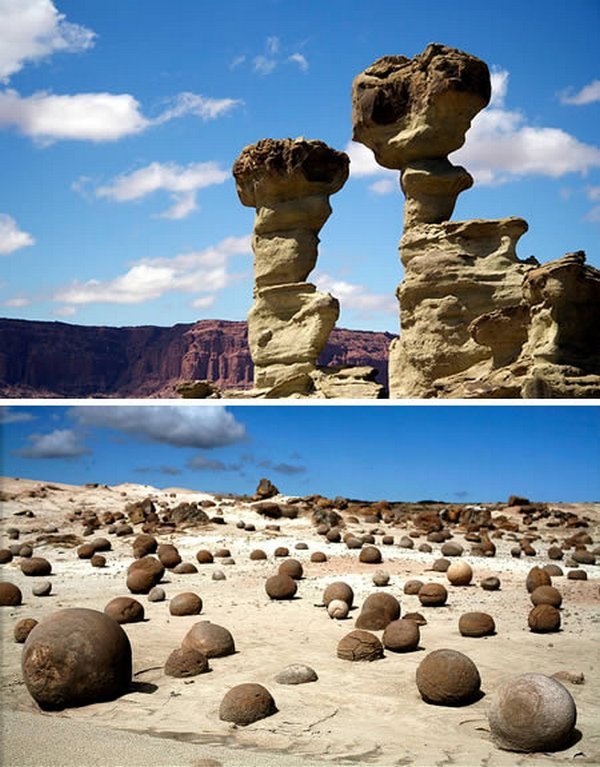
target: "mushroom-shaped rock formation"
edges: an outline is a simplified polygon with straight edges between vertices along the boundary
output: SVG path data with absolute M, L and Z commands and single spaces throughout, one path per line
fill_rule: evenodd
M 278 673 L 275 677 L 275 681 L 280 684 L 289 685 L 294 685 L 317 681 L 318 677 L 317 673 L 310 667 L 304 664 L 291 664 Z
M 0 582 L 0 606 L 17 606 L 22 604 L 22 592 L 14 583 L 3 581 L 5 582 Z
M 126 691 L 131 681 L 132 667 L 131 647 L 127 636 L 119 624 L 111 617 L 98 611 L 82 608 L 67 608 L 54 613 L 40 622 L 30 633 L 23 648 L 22 663 L 23 677 L 28 690 L 42 709 L 59 709 L 114 699 Z
M 337 581 L 330 584 L 325 588 L 323 595 L 323 602 L 325 606 L 328 606 L 331 601 L 336 600 L 345 601 L 349 608 L 352 607 L 354 599 L 354 593 L 352 588 L 346 583 L 341 581 Z
M 235 645 L 233 637 L 229 631 L 225 628 L 209 621 L 200 621 L 192 626 L 184 638 L 181 645 L 183 649 L 195 649 L 203 653 L 207 658 L 222 657 L 235 653 Z
M 356 621 L 356 626 L 359 629 L 376 630 L 382 630 L 391 622 L 399 619 L 401 610 L 399 601 L 392 595 L 386 592 L 377 592 L 368 596 L 362 605 L 361 612 Z
M 391 622 L 385 627 L 382 640 L 385 648 L 395 652 L 408 652 L 417 649 L 420 639 L 420 633 L 418 623 L 412 620 L 400 619 Z
M 530 673 L 510 678 L 495 691 L 488 710 L 488 718 L 492 738 L 501 749 L 520 752 L 552 752 L 567 746 L 574 730 L 577 714 L 575 702 L 566 688 L 557 680 L 541 674 Z
M 169 611 L 172 616 L 183 616 L 200 614 L 203 604 L 202 599 L 196 594 L 192 592 L 184 592 L 177 595 L 170 600 L 169 605 Z
M 256 208 L 252 246 L 254 251 L 255 301 L 248 315 L 248 341 L 254 365 L 254 383 L 257 390 L 289 385 L 291 391 L 306 393 L 311 387 L 310 373 L 316 371 L 316 362 L 339 315 L 339 304 L 331 295 L 318 292 L 306 279 L 316 264 L 319 232 L 330 214 L 329 196 L 341 189 L 349 175 L 349 159 L 346 154 L 333 150 L 322 141 L 300 139 L 264 139 L 244 148 L 232 167 L 241 204 Z
M 431 704 L 450 706 L 466 704 L 473 701 L 479 694 L 481 681 L 477 667 L 469 657 L 457 651 L 450 649 L 441 649 L 432 652 L 426 656 L 417 669 L 416 676 L 416 683 L 423 700 Z
M 495 633 L 495 623 L 492 617 L 486 613 L 474 611 L 462 614 L 459 619 L 458 628 L 462 636 L 478 638 L 491 635 Z
M 105 614 L 111 617 L 119 624 L 138 622 L 144 620 L 144 609 L 141 603 L 130 597 L 116 597 L 107 604 L 104 609 Z
M 270 599 L 275 600 L 285 600 L 292 599 L 295 595 L 297 591 L 297 584 L 295 580 L 286 573 L 274 575 L 268 578 L 265 583 L 265 590 Z
M 178 678 L 186 678 L 207 672 L 209 668 L 208 658 L 201 652 L 192 648 L 176 648 L 169 656 L 165 664 L 164 670 L 166 675 Z
M 355 661 L 373 661 L 383 657 L 383 646 L 378 637 L 364 630 L 354 630 L 342 638 L 338 644 L 337 649 L 337 657 L 344 660 Z
M 243 683 L 229 690 L 224 696 L 219 709 L 219 718 L 224 721 L 233 722 L 238 725 L 245 726 L 276 713 L 277 709 L 274 699 L 268 690 L 260 684 L 250 683 Z

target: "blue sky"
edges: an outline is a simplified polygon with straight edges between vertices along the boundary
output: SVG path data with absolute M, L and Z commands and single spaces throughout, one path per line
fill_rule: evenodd
M 132 482 L 160 487 L 178 486 L 202 491 L 252 493 L 262 475 L 268 477 L 286 494 L 320 493 L 332 497 L 340 495 L 368 500 L 417 500 L 429 498 L 458 502 L 506 500 L 510 494 L 522 494 L 539 501 L 570 502 L 600 500 L 600 408 L 591 406 L 331 406 L 269 405 L 232 407 L 197 405 L 123 405 L 115 406 L 16 406 L 0 408 L 2 475 L 78 484 L 89 482 L 112 484 Z
M 2 316 L 108 325 L 173 324 L 206 318 L 245 319 L 252 298 L 252 264 L 249 241 L 254 212 L 239 203 L 229 169 L 243 147 L 265 137 L 316 137 L 352 155 L 351 178 L 332 200 L 333 214 L 322 231 L 319 263 L 311 279 L 341 299 L 341 326 L 398 332 L 398 315 L 394 292 L 402 274 L 396 250 L 402 224 L 402 199 L 395 177 L 351 144 L 350 93 L 352 78 L 383 54 L 416 55 L 432 40 L 459 47 L 484 59 L 493 71 L 494 103 L 477 119 L 455 161 L 464 163 L 479 183 L 460 198 L 453 218 L 524 216 L 531 227 L 520 243 L 519 256 L 548 261 L 574 249 L 586 249 L 589 262 L 600 267 L 598 236 L 600 224 L 600 75 L 597 52 L 600 6 L 597 0 L 511 0 L 483 4 L 478 0 L 426 3 L 419 0 L 382 0 L 375 4 L 346 0 L 259 0 L 222 0 L 217 3 L 187 0 L 0 0 L 0 312 Z

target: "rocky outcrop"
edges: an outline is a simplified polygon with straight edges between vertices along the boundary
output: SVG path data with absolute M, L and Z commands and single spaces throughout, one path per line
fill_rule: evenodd
M 233 172 L 239 197 L 243 204 L 256 209 L 252 246 L 254 253 L 254 303 L 248 315 L 248 339 L 254 366 L 254 385 L 257 390 L 279 387 L 302 393 L 311 388 L 310 373 L 315 370 L 318 358 L 339 315 L 339 303 L 329 294 L 321 293 L 306 280 L 316 263 L 320 230 L 331 213 L 328 196 L 340 190 L 348 177 L 349 157 L 332 149 L 322 142 L 299 139 L 265 139 L 245 148 L 234 163 Z
M 116 328 L 72 325 L 66 323 L 0 319 L 0 397 L 154 397 L 177 396 L 176 387 L 184 381 L 208 380 L 221 389 L 252 387 L 253 367 L 247 343 L 246 322 L 207 320 L 165 328 L 148 326 Z M 379 382 L 385 385 L 387 378 L 387 349 L 393 334 L 351 330 L 335 328 L 317 363 L 324 366 L 370 366 L 377 369 Z

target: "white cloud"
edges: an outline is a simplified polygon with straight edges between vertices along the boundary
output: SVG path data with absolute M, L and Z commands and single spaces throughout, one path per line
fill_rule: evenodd
M 58 307 L 52 310 L 52 315 L 60 317 L 66 317 L 73 316 L 77 311 L 74 306 L 64 306 L 62 307 Z
M 4 425 L 12 423 L 29 422 L 35 419 L 34 415 L 20 407 L 0 406 L 0 424 Z
M 585 187 L 585 191 L 586 195 L 590 200 L 595 201 L 600 201 L 600 186 L 593 186 L 589 185 Z
M 597 79 L 586 85 L 579 91 L 574 93 L 572 88 L 568 89 L 560 94 L 560 100 L 562 104 L 580 106 L 600 101 L 600 80 Z
M 255 72 L 261 75 L 268 75 L 272 73 L 275 69 L 277 65 L 277 61 L 275 59 L 262 55 L 257 55 L 253 60 L 253 67 Z
M 591 208 L 584 216 L 584 220 L 591 223 L 600 223 L 600 204 Z
M 155 162 L 133 172 L 116 177 L 110 184 L 99 187 L 96 191 L 96 197 L 107 198 L 122 202 L 140 199 L 159 190 L 164 190 L 172 193 L 173 205 L 161 214 L 160 217 L 177 220 L 184 218 L 197 208 L 196 191 L 209 186 L 222 183 L 230 177 L 229 171 L 222 168 L 216 162 L 192 163 L 186 166 L 180 166 L 174 163 L 163 164 Z
M 397 178 L 399 172 L 384 168 L 378 164 L 371 150 L 366 146 L 357 142 L 349 141 L 344 149 L 350 159 L 350 174 L 354 177 L 365 177 L 375 175 L 392 174 Z
M 35 244 L 35 239 L 27 232 L 20 230 L 15 220 L 7 214 L 0 214 L 0 255 L 8 255 L 19 249 Z
M 268 55 L 273 56 L 280 52 L 280 41 L 278 37 L 274 36 L 268 36 L 266 43 L 266 48 Z
M 148 118 L 142 113 L 140 104 L 131 94 L 85 93 L 70 95 L 57 95 L 42 91 L 25 98 L 14 90 L 8 89 L 0 93 L 0 127 L 13 127 L 23 134 L 44 145 L 60 140 L 76 140 L 97 142 L 114 141 L 143 132 L 149 128 L 189 114 L 197 116 L 204 120 L 214 119 L 227 113 L 241 102 L 233 99 L 212 99 L 189 93 L 180 94 L 169 107 L 155 118 Z
M 231 62 L 229 66 L 230 70 L 233 70 L 244 64 L 246 60 L 246 56 L 244 55 L 239 55 L 234 58 Z
M 213 305 L 215 301 L 215 295 L 206 295 L 208 296 L 203 296 L 196 299 L 190 304 L 194 308 L 200 309 L 207 308 Z
M 245 427 L 235 419 L 234 415 L 221 406 L 165 406 L 161 405 L 139 406 L 120 405 L 104 407 L 82 406 L 72 408 L 68 413 L 80 425 L 113 429 L 138 438 L 179 447 L 187 447 L 205 449 L 225 446 L 242 441 L 246 437 Z
M 92 47 L 96 36 L 94 32 L 80 25 L 68 22 L 64 14 L 59 13 L 51 0 L 0 0 L 0 28 L 1 32 L 0 49 L 0 81 L 6 82 L 10 76 L 21 70 L 27 62 L 39 61 L 57 52 L 79 52 Z
M 50 459 L 73 458 L 81 456 L 90 453 L 89 449 L 82 443 L 80 435 L 73 431 L 68 429 L 58 429 L 46 434 L 30 434 L 27 439 L 31 442 L 31 446 L 15 452 L 23 457 L 35 459 Z
M 296 64 L 301 71 L 307 71 L 309 67 L 308 61 L 305 56 L 297 51 L 288 53 L 289 49 L 285 51 L 279 38 L 275 36 L 271 36 L 266 38 L 264 53 L 254 56 L 252 60 L 252 66 L 255 73 L 264 76 L 272 74 L 279 65 L 284 61 Z M 230 65 L 230 69 L 236 68 L 247 61 L 245 56 L 239 56 L 234 59 Z
M 499 108 L 504 106 L 508 88 L 509 71 L 496 68 L 490 73 L 491 93 L 489 108 Z
M 18 296 L 7 300 L 4 303 L 5 306 L 18 308 L 30 305 L 31 301 L 23 296 Z
M 299 53 L 295 53 L 290 55 L 287 60 L 291 62 L 296 63 L 302 71 L 307 71 L 309 67 L 307 59 L 303 55 Z
M 375 314 L 387 314 L 398 315 L 398 303 L 392 295 L 371 293 L 362 285 L 341 280 L 325 273 L 315 274 L 315 283 L 319 290 L 330 293 L 339 300 L 342 310 L 351 310 L 364 317 L 369 317 Z
M 382 196 L 397 192 L 399 188 L 398 180 L 393 180 L 390 178 L 383 178 L 373 182 L 368 189 L 377 195 Z
M 213 247 L 168 258 L 143 259 L 135 262 L 126 273 L 111 280 L 103 281 L 92 279 L 83 283 L 76 281 L 56 294 L 53 300 L 68 305 L 79 305 L 96 303 L 136 304 L 156 299 L 170 291 L 209 294 L 221 290 L 238 279 L 240 275 L 233 275 L 228 272 L 228 261 L 233 256 L 250 254 L 250 237 L 228 237 Z M 203 298 L 204 302 L 194 304 L 197 308 L 208 304 L 208 296 Z

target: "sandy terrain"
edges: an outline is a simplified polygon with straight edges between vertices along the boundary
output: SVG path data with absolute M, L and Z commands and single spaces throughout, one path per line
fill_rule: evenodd
M 142 595 L 136 597 L 145 607 L 146 621 L 124 626 L 133 647 L 134 683 L 130 692 L 117 700 L 56 713 L 41 713 L 23 683 L 20 667 L 22 645 L 13 642 L 14 622 L 23 617 L 41 618 L 60 608 L 76 606 L 102 609 L 112 597 L 128 595 L 124 574 L 132 559 L 130 535 L 120 539 L 101 528 L 94 534 L 109 537 L 113 545 L 102 570 L 77 557 L 75 548 L 36 544 L 34 554 L 48 558 L 53 566 L 51 597 L 33 597 L 31 585 L 42 579 L 24 577 L 16 559 L 0 567 L 0 578 L 16 583 L 23 593 L 23 606 L 0 608 L 1 633 L 2 764 L 8 767 L 31 765 L 184 765 L 188 767 L 253 764 L 260 765 L 364 764 L 383 765 L 480 765 L 484 766 L 600 764 L 599 674 L 599 583 L 597 566 L 581 566 L 588 574 L 588 581 L 553 579 L 563 596 L 561 632 L 535 635 L 526 626 L 531 603 L 523 582 L 533 564 L 547 564 L 548 541 L 577 531 L 539 526 L 536 556 L 514 559 L 509 552 L 515 541 L 500 539 L 496 558 L 464 556 L 474 569 L 473 586 L 452 588 L 443 573 L 428 571 L 441 549 L 436 543 L 431 554 L 378 543 L 385 559 L 382 565 L 359 564 L 357 552 L 318 536 L 308 517 L 276 520 L 281 532 L 266 531 L 267 521 L 239 500 L 220 501 L 226 523 L 156 537 L 176 544 L 184 561 L 194 562 L 197 550 L 229 547 L 236 564 L 198 565 L 198 574 L 165 573 L 166 602 L 151 603 Z M 509 675 L 533 671 L 548 674 L 565 671 L 585 674 L 584 685 L 566 684 L 577 704 L 579 740 L 556 754 L 516 754 L 498 750 L 490 740 L 486 715 L 491 692 Z M 34 498 L 43 481 L 2 479 L 1 547 L 16 543 L 6 537 L 7 527 L 19 527 L 20 542 L 32 542 L 51 526 L 81 535 L 82 524 L 64 520 L 75 509 L 122 512 L 126 503 L 150 496 L 169 504 L 212 497 L 175 488 L 162 490 L 137 485 L 85 488 L 54 484 Z M 324 586 L 341 578 L 353 586 L 358 607 L 367 595 L 377 590 L 370 579 L 379 568 L 392 574 L 387 590 L 400 599 L 403 613 L 418 610 L 427 618 L 418 651 L 402 654 L 386 651 L 384 659 L 371 663 L 352 663 L 336 658 L 337 642 L 354 627 L 358 608 L 345 621 L 331 621 L 321 603 Z M 421 700 L 415 682 L 416 667 L 429 651 L 451 647 L 469 655 L 480 671 L 484 696 L 475 703 L 457 709 L 429 705 Z M 211 672 L 185 680 L 165 676 L 163 663 L 194 623 L 204 618 L 228 628 L 236 639 L 236 655 L 210 660 Z M 226 690 L 242 682 L 258 682 L 270 689 L 279 713 L 243 728 L 219 720 L 218 709 Z M 303 563 L 305 576 L 293 601 L 271 602 L 264 591 L 264 579 L 275 572 L 280 561 L 272 556 L 276 546 L 289 546 L 291 555 Z M 422 608 L 417 597 L 402 594 L 405 581 L 414 577 L 448 586 L 448 605 L 436 608 Z M 459 615 L 470 610 L 489 612 L 496 621 L 496 635 L 478 639 L 461 637 L 457 627 Z M 196 591 L 205 603 L 200 616 L 171 617 L 167 600 L 182 591 Z M 274 675 L 290 663 L 306 663 L 317 671 L 318 682 L 295 686 L 276 684 Z M 600 505 L 570 508 L 593 519 L 589 532 L 596 541 Z M 498 574 L 502 590 L 490 593 L 479 588 L 481 578 Z M 249 552 L 260 547 L 269 555 L 267 561 L 250 561 Z M 310 563 L 310 553 L 320 550 L 330 558 L 324 563 Z M 239 519 L 256 524 L 255 533 L 235 527 Z M 398 541 L 406 528 L 381 526 Z M 228 579 L 214 582 L 211 576 L 219 568 Z M 371 526 L 353 524 L 349 529 L 369 532 Z M 308 544 L 308 550 L 293 550 L 299 540 Z M 458 532 L 453 540 L 465 543 Z M 20 515 L 29 509 L 34 517 Z

